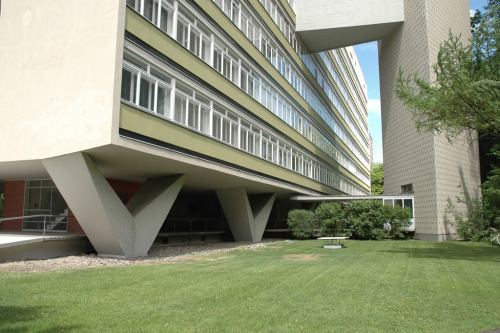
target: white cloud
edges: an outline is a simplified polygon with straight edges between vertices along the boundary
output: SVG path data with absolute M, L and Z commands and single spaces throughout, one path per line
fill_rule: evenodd
M 475 15 L 476 11 L 475 9 L 470 9 L 470 17 L 473 17 Z
M 369 99 L 367 104 L 368 112 L 371 113 L 375 113 L 379 115 L 381 114 L 381 107 L 380 100 L 378 99 Z

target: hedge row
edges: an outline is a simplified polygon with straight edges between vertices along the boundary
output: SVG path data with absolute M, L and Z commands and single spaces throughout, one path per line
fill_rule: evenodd
M 336 236 L 342 234 L 349 236 L 356 239 L 385 239 L 389 238 L 402 239 L 406 237 L 403 230 L 411 225 L 411 210 L 397 206 L 393 207 L 388 205 L 383 205 L 382 201 L 378 200 L 362 200 L 358 201 L 351 201 L 343 208 L 339 203 L 327 202 L 321 203 L 314 212 L 306 210 L 302 210 L 296 209 L 289 212 L 287 222 L 295 237 L 299 239 L 305 239 L 311 237 L 314 233 L 314 229 L 319 229 L 320 236 Z

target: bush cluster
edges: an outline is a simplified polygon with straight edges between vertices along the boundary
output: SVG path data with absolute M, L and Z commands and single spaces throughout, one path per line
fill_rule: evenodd
M 306 210 L 302 210 L 296 209 L 289 212 L 287 222 L 289 227 L 292 231 L 293 235 L 298 239 L 305 239 L 309 238 L 313 235 L 315 227 L 315 217 L 313 212 Z
M 446 209 L 447 217 L 446 222 L 455 227 L 457 233 L 462 240 L 476 242 L 490 242 L 494 245 L 500 245 L 500 190 L 496 193 L 486 192 L 492 188 L 485 188 L 483 185 L 483 200 L 479 200 L 471 199 L 467 200 L 462 197 L 457 197 L 457 203 L 461 204 L 465 204 L 466 209 L 464 210 L 457 207 L 455 202 L 448 198 L 448 204 Z M 498 187 L 500 189 L 500 185 Z
M 319 229 L 319 235 L 324 236 L 335 236 L 343 234 L 356 239 L 373 239 L 377 240 L 391 238 L 398 239 L 402 239 L 406 237 L 403 231 L 404 228 L 408 228 L 411 223 L 411 211 L 397 206 L 393 208 L 392 206 L 385 205 L 379 200 L 362 200 L 358 201 L 351 201 L 343 209 L 339 203 L 328 202 L 324 202 L 319 205 L 314 213 L 307 210 L 293 210 L 289 212 L 287 223 L 296 238 L 303 239 L 311 237 L 314 233 L 314 229 Z
M 402 208 L 398 206 L 394 207 L 388 205 L 384 205 L 381 200 L 361 200 L 359 201 L 352 201 L 347 204 L 344 211 L 345 217 L 350 230 L 351 236 L 356 239 L 373 239 L 377 240 L 390 238 L 399 239 L 403 239 L 406 237 L 402 229 L 410 227 L 411 221 L 411 211 L 406 208 Z

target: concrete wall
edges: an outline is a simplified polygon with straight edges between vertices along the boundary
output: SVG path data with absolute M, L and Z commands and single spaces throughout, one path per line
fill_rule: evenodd
M 125 0 L 113 1 L 89 0 L 3 0 L 0 24 L 0 61 L 2 68 L 0 79 L 0 116 L 4 121 L 0 122 L 0 161 L 12 161 L 40 159 L 83 150 L 111 143 L 112 128 L 118 128 L 119 98 L 121 67 L 125 13 Z
M 58 239 L 52 240 L 49 235 L 47 240 L 42 239 L 24 243 L 4 246 L 0 247 L 0 261 L 13 260 L 23 260 L 44 259 L 67 256 L 74 255 L 80 255 L 84 253 L 94 252 L 94 250 L 86 237 L 83 236 L 64 239 Z
M 452 145 L 444 137 L 423 133 L 417 133 L 411 114 L 394 95 L 394 83 L 400 67 L 407 74 L 418 72 L 421 77 L 427 80 L 433 80 L 432 66 L 437 60 L 437 53 L 442 42 L 448 38 L 450 28 L 454 34 L 469 35 L 469 4 L 467 0 L 405 0 L 405 23 L 391 37 L 379 42 L 383 141 L 384 159 L 385 193 L 390 194 L 401 193 L 401 185 L 412 184 L 415 194 L 416 235 L 421 238 L 440 240 L 455 232 L 444 224 L 446 201 L 448 197 L 454 198 L 460 194 L 459 185 L 463 184 L 473 198 L 478 196 L 479 179 L 478 148 L 465 137 Z
M 296 30 L 309 51 L 316 52 L 372 41 L 389 36 L 404 20 L 403 11 L 403 0 L 317 0 L 313 1 L 307 0 L 296 0 L 297 25 Z

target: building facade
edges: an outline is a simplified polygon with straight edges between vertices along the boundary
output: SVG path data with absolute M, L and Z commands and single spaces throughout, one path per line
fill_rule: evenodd
M 270 218 L 279 219 L 295 204 L 289 200 L 291 195 L 361 195 L 370 193 L 370 138 L 368 132 L 367 97 L 366 86 L 353 49 L 349 47 L 312 54 L 296 29 L 299 4 L 283 0 L 129 0 L 114 1 L 43 0 L 5 0 L 1 2 L 0 31 L 1 44 L 0 61 L 7 71 L 0 81 L 0 111 L 4 120 L 0 125 L 0 177 L 5 183 L 5 217 L 51 214 L 49 224 L 30 218 L 2 224 L 3 229 L 19 230 L 48 229 L 83 230 L 99 254 L 131 258 L 146 255 L 159 230 L 178 231 L 199 222 L 199 231 L 207 231 L 207 221 L 224 220 L 236 240 L 259 241 Z
M 464 133 L 462 138 L 451 143 L 443 136 L 437 136 L 427 133 L 417 133 L 411 114 L 398 99 L 394 92 L 394 83 L 400 69 L 406 74 L 417 73 L 421 77 L 430 82 L 434 81 L 433 64 L 437 62 L 437 56 L 441 43 L 448 39 L 450 31 L 455 35 L 460 35 L 465 43 L 470 34 L 469 1 L 451 1 L 409 0 L 404 2 L 405 23 L 388 38 L 379 41 L 379 47 L 384 163 L 384 185 L 385 193 L 415 193 L 415 214 L 417 218 L 415 238 L 433 240 L 446 240 L 456 234 L 455 229 L 445 221 L 452 217 L 447 216 L 446 209 L 449 198 L 455 200 L 457 196 L 479 199 L 480 195 L 479 189 L 480 179 L 478 149 L 475 133 Z M 465 204 L 459 205 L 460 209 L 466 210 Z

